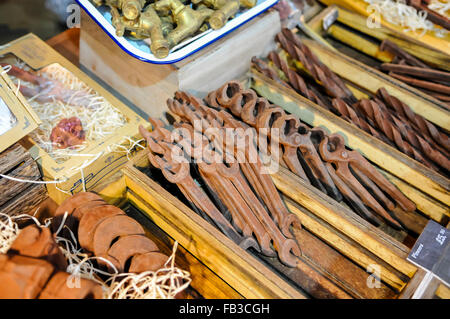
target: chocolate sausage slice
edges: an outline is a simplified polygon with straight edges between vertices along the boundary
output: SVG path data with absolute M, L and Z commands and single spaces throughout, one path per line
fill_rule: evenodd
M 48 261 L 56 267 L 62 270 L 67 268 L 67 261 L 55 240 L 50 230 L 45 227 L 39 227 L 36 225 L 30 225 L 21 230 L 18 236 L 10 247 L 10 252 L 19 254 L 19 255 L 44 259 Z
M 120 237 L 118 241 L 114 243 L 108 251 L 108 255 L 114 257 L 119 263 L 123 271 L 127 271 L 125 267 L 126 262 L 132 257 L 139 254 L 144 254 L 150 252 L 154 252 L 159 251 L 158 247 L 153 241 L 146 237 L 142 235 L 127 235 L 129 236 Z
M 130 267 L 128 272 L 135 273 L 140 273 L 148 271 L 156 271 L 162 268 L 167 261 L 169 257 L 159 252 L 149 252 L 149 253 L 133 256 Z
M 97 256 L 107 253 L 114 239 L 128 235 L 145 235 L 145 232 L 141 225 L 132 218 L 125 215 L 119 215 L 111 217 L 105 219 L 100 222 L 94 232 L 93 243 L 93 253 Z
M 110 205 L 105 206 L 97 207 L 92 208 L 84 213 L 80 221 L 78 229 L 78 240 L 81 246 L 88 251 L 93 252 L 93 240 L 94 232 L 97 226 L 103 219 L 114 216 L 119 215 L 125 215 L 125 213 L 120 209 L 114 206 Z
M 67 211 L 69 215 L 70 214 L 78 207 L 85 203 L 90 201 L 99 200 L 103 201 L 103 200 L 99 195 L 89 192 L 80 192 L 65 200 L 58 208 L 55 213 L 55 216 L 62 215 Z

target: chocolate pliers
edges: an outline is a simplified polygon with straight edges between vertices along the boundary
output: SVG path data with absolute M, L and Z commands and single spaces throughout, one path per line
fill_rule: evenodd
M 283 115 L 274 121 L 272 127 L 279 129 L 280 138 L 283 143 L 290 143 L 291 147 L 299 149 L 306 164 L 311 169 L 314 176 L 320 183 L 325 188 L 325 192 L 337 201 L 342 201 L 342 196 L 333 181 L 324 165 L 311 140 L 311 133 L 308 127 L 300 122 L 294 115 L 288 115 L 283 111 Z

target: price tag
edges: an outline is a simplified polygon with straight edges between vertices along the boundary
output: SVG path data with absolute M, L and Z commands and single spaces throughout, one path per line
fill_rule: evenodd
M 430 220 L 420 236 L 419 236 L 407 259 L 408 260 L 418 266 L 432 273 L 442 281 L 450 286 L 450 230 L 431 220 Z

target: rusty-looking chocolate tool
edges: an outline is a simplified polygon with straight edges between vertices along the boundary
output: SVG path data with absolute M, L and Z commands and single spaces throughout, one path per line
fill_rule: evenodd
M 272 241 L 282 263 L 294 268 L 297 262 L 295 256 L 299 257 L 301 254 L 297 243 L 292 239 L 286 239 L 281 233 L 270 217 L 241 174 L 238 163 L 235 162 L 228 167 L 224 164 L 215 162 L 208 164 L 203 162 L 198 164 L 201 172 L 211 177 L 210 180 L 215 180 L 220 184 L 219 187 L 223 187 L 227 192 L 232 205 L 238 207 L 241 215 L 247 224 L 251 226 L 253 232 L 258 239 L 260 244 L 262 253 L 271 256 L 271 250 L 270 245 Z
M 437 171 L 436 164 L 450 171 L 450 161 L 440 152 L 435 148 L 428 141 L 423 138 L 405 122 L 398 118 L 396 114 L 390 113 L 386 108 L 382 108 L 381 103 L 372 100 L 362 99 L 355 106 L 370 119 L 372 119 L 376 126 L 392 141 L 393 141 L 399 150 L 427 166 Z
M 359 195 L 363 202 L 381 216 L 393 226 L 397 228 L 401 228 L 400 223 L 391 216 L 370 194 L 367 190 L 361 187 L 359 183 L 350 171 L 350 167 L 360 171 L 367 176 L 394 199 L 405 211 L 414 211 L 416 208 L 415 204 L 408 199 L 394 186 L 390 183 L 356 151 L 349 151 L 345 149 L 345 142 L 342 135 L 334 134 L 324 138 L 319 147 L 321 156 L 327 161 L 334 163 L 337 167 L 336 173 L 342 178 L 353 191 Z
M 136 255 L 132 258 L 129 270 L 129 272 L 134 273 L 140 273 L 148 271 L 156 271 L 160 269 L 165 265 L 169 258 L 168 256 L 163 254 L 159 252 L 149 252 L 144 254 Z
M 401 59 L 406 61 L 410 65 L 419 67 L 424 68 L 428 68 L 430 67 L 418 59 L 408 53 L 399 47 L 393 42 L 387 39 L 386 39 L 381 42 L 380 46 L 380 50 L 383 51 L 387 51 L 393 54 L 397 57 Z
M 253 164 L 250 160 L 250 154 L 257 154 L 256 146 L 253 138 L 246 149 L 244 149 L 247 162 L 240 164 L 242 170 L 247 179 L 250 183 L 257 194 L 264 202 L 285 236 L 291 238 L 290 226 L 293 225 L 300 228 L 301 224 L 296 216 L 288 211 L 277 190 L 269 174 L 264 174 L 263 164 L 257 155 Z M 225 127 L 236 129 L 246 129 L 243 123 L 234 119 L 230 114 L 222 111 L 217 114 L 223 121 Z M 234 130 L 236 139 L 242 138 Z
M 290 68 L 285 60 L 275 51 L 271 51 L 268 56 L 273 65 L 283 72 L 286 78 L 288 85 L 290 86 L 299 93 L 303 96 L 323 107 L 326 109 L 330 109 L 329 102 L 326 97 L 318 94 L 313 90 L 310 85 L 306 83 L 302 76 L 301 76 L 294 70 Z M 265 73 L 269 73 L 269 76 L 271 76 L 271 72 L 265 71 Z M 266 68 L 270 68 L 266 64 Z
M 382 223 L 381 220 L 368 209 L 361 200 L 347 185 L 337 174 L 335 169 L 331 163 L 325 162 L 325 165 L 332 179 L 346 201 L 353 209 L 358 215 L 364 218 L 376 226 L 378 226 Z M 319 146 L 322 141 L 328 134 L 324 129 L 317 127 L 310 130 L 311 134 L 311 140 L 316 150 L 319 150 Z
M 82 91 L 67 89 L 64 84 L 56 80 L 50 79 L 39 75 L 33 71 L 27 71 L 11 64 L 11 68 L 8 72 L 8 75 L 16 77 L 21 80 L 21 84 L 19 88 L 20 91 L 25 97 L 32 98 L 40 103 L 51 103 L 56 100 L 69 105 L 73 105 L 85 107 L 89 107 L 92 102 L 91 98 L 86 94 L 82 93 Z M 8 65 L 4 63 L 0 63 L 1 68 Z
M 232 115 L 224 111 L 218 112 L 211 110 L 211 114 L 218 118 L 218 122 L 222 122 L 225 128 L 232 128 L 234 136 L 232 137 L 237 143 L 234 147 L 234 154 L 236 158 L 240 158 L 245 157 L 245 162 L 239 163 L 244 174 L 258 195 L 263 201 L 269 209 L 272 216 L 281 229 L 283 233 L 286 237 L 292 237 L 290 230 L 290 225 L 294 224 L 301 227 L 299 222 L 295 215 L 288 212 L 277 191 L 270 176 L 266 174 L 262 174 L 264 165 L 258 155 L 252 158 L 251 154 L 258 154 L 256 147 L 255 136 L 250 136 L 246 134 L 240 137 L 239 132 L 248 128 L 244 123 L 235 120 Z M 222 96 L 222 101 L 232 100 L 232 94 L 228 92 L 227 97 Z M 244 151 L 239 145 L 245 145 Z M 241 140 L 244 139 L 248 138 L 250 140 Z
M 356 101 L 356 99 L 350 90 L 346 87 L 345 83 L 313 54 L 308 47 L 301 43 L 295 34 L 291 30 L 284 28 L 276 37 L 276 41 L 279 42 L 282 48 L 287 51 L 291 58 L 300 62 L 308 73 L 320 84 L 324 87 L 331 96 L 337 98 L 341 98 L 347 101 L 352 102 Z
M 6 255 L 0 255 L 0 299 L 35 299 L 42 290 L 49 279 L 55 268 L 48 262 L 44 260 L 16 255 L 10 257 Z
M 46 260 L 54 265 L 58 269 L 65 270 L 67 267 L 67 261 L 55 240 L 49 228 L 31 225 L 22 229 L 10 248 L 9 253 L 17 254 L 28 257 L 40 258 Z
M 87 279 L 81 278 L 77 278 L 77 284 L 73 283 L 73 286 L 69 285 L 70 277 L 71 275 L 69 273 L 61 272 L 57 272 L 50 280 L 40 294 L 38 299 L 102 299 L 103 293 L 101 286 L 95 282 Z
M 390 95 L 385 88 L 381 88 L 376 92 L 377 96 L 383 99 L 387 106 L 397 114 L 402 120 L 407 121 L 419 132 L 433 139 L 437 143 L 443 147 L 448 151 L 450 151 L 450 140 L 447 134 L 443 133 L 435 126 L 430 122 L 420 115 L 413 112 L 413 110 L 407 105 L 394 96 Z
M 125 268 L 127 263 L 133 256 L 150 252 L 157 252 L 160 250 L 157 246 L 152 240 L 145 236 L 141 235 L 127 235 L 129 236 L 120 237 L 111 247 L 108 251 L 107 256 L 110 256 L 117 260 L 119 264 L 119 272 L 124 272 L 129 271 Z
M 286 114 L 285 111 L 278 107 L 265 110 L 258 119 L 257 126 L 261 127 L 264 126 L 268 127 L 270 124 L 270 120 L 269 116 L 273 109 L 277 110 L 278 116 L 275 117 L 270 128 L 274 128 L 279 129 L 280 141 L 285 147 L 286 152 L 286 146 L 296 150 L 289 155 L 294 158 L 294 160 L 299 158 L 297 150 L 300 151 L 303 160 L 311 170 L 314 177 L 312 180 L 316 187 L 317 187 L 338 201 L 342 201 L 342 197 L 339 192 L 324 166 L 320 157 L 311 141 L 309 128 L 302 124 L 300 122 L 295 116 Z M 291 172 L 292 168 L 288 165 Z M 285 159 L 287 164 L 289 160 Z
M 98 225 L 105 219 L 109 217 L 120 215 L 125 215 L 125 213 L 120 209 L 114 206 L 110 205 L 98 207 L 93 208 L 85 213 L 82 217 L 79 224 L 78 233 L 78 240 L 81 247 L 90 252 L 93 252 L 94 249 L 93 244 L 93 239 L 95 230 Z
M 230 114 L 223 111 L 219 112 L 210 109 L 211 116 L 217 117 L 217 122 L 228 122 L 228 126 L 223 127 L 233 128 L 234 133 L 233 140 L 238 141 L 233 150 L 234 154 L 237 158 L 243 157 L 239 152 L 243 152 L 246 160 L 240 164 L 242 171 L 258 195 L 265 203 L 277 224 L 279 225 L 283 233 L 286 237 L 292 237 L 290 230 L 290 225 L 294 224 L 301 228 L 301 226 L 295 215 L 288 212 L 277 191 L 270 176 L 260 173 L 263 172 L 263 165 L 258 155 L 252 161 L 249 154 L 257 154 L 254 136 L 247 136 L 251 140 L 239 142 L 242 138 L 235 129 L 243 130 L 247 128 L 244 123 L 234 120 Z M 232 82 L 229 86 L 225 86 L 219 89 L 221 97 L 220 100 L 230 106 L 234 96 L 240 89 L 240 84 L 237 82 Z M 189 94 L 184 94 L 184 105 L 179 104 L 177 108 L 173 107 L 173 103 L 168 104 L 171 109 L 179 115 L 188 119 L 193 117 L 193 114 L 199 115 L 187 106 L 191 100 Z M 209 124 L 206 118 L 202 118 L 202 128 L 208 128 Z M 240 149 L 237 145 L 247 145 L 244 150 Z M 193 103 L 192 107 L 194 110 L 197 103 Z
M 117 215 L 104 219 L 99 223 L 94 231 L 93 242 L 93 251 L 96 256 L 99 256 L 107 253 L 112 243 L 115 239 L 129 235 L 145 235 L 145 232 L 141 225 L 132 218 L 128 216 L 124 215 Z
M 162 141 L 149 140 L 148 145 L 150 152 L 148 156 L 152 165 L 160 170 L 168 181 L 177 185 L 186 198 L 210 217 L 221 231 L 227 236 L 244 249 L 252 247 L 259 251 L 257 243 L 251 237 L 244 238 L 237 233 L 233 227 L 220 212 L 211 201 L 204 191 L 197 185 L 190 175 L 190 167 L 187 161 L 182 163 L 174 162 L 169 153 L 172 152 L 174 145 L 170 146 L 164 145 Z M 155 148 L 167 155 L 162 157 L 158 156 Z M 182 154 L 180 149 L 176 154 Z
M 261 133 L 261 129 L 267 129 L 270 138 L 275 140 L 281 143 L 283 150 L 282 157 L 289 169 L 303 179 L 310 185 L 310 181 L 303 168 L 298 157 L 297 151 L 298 147 L 292 142 L 299 142 L 298 140 L 294 141 L 288 138 L 284 133 L 284 128 L 275 127 L 271 124 L 273 123 L 284 115 L 284 111 L 279 107 L 270 107 L 272 108 L 267 108 L 260 113 L 257 119 L 256 123 L 256 127 Z M 279 130 L 278 136 L 274 135 L 271 129 L 276 128 Z M 289 136 L 295 140 L 296 137 Z M 277 124 L 281 124 L 279 120 Z

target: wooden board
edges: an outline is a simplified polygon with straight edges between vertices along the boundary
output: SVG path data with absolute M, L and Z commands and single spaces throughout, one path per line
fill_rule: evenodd
M 423 210 L 424 214 L 433 209 L 433 216 L 440 214 L 446 216 L 450 215 L 448 207 L 450 203 L 450 181 L 444 177 L 427 168 L 379 140 L 373 137 L 300 95 L 291 89 L 286 88 L 252 69 L 252 87 L 261 95 L 265 97 L 273 103 L 282 107 L 287 111 L 298 116 L 303 121 L 312 126 L 319 126 L 324 128 L 330 133 L 340 133 L 344 138 L 347 146 L 358 151 L 368 159 L 398 178 L 414 187 L 438 202 L 430 201 L 423 203 L 429 205 Z M 412 201 L 419 203 L 422 199 L 417 192 L 412 192 L 408 195 Z
M 278 13 L 274 11 L 270 11 L 255 18 L 215 43 L 201 50 L 197 53 L 177 63 L 169 65 L 157 65 L 143 62 L 127 54 L 86 14 L 82 11 L 80 47 L 80 63 L 89 70 L 150 116 L 159 117 L 167 110 L 166 100 L 173 97 L 175 91 L 182 90 L 198 95 L 203 95 L 228 81 L 244 75 L 248 70 L 252 56 L 266 55 L 274 46 L 273 38 L 281 29 Z

